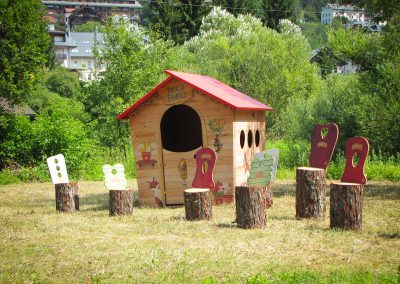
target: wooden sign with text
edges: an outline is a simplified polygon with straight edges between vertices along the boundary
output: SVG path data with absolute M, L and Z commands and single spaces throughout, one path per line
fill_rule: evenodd
M 192 99 L 193 95 L 192 88 L 186 84 L 178 81 L 167 85 L 167 86 L 161 89 L 160 89 L 159 93 L 161 96 L 163 100 L 164 104 L 169 105 L 182 104 Z

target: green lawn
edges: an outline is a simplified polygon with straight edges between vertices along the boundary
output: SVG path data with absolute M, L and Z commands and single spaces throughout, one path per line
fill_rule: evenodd
M 268 227 L 263 230 L 240 230 L 232 222 L 235 218 L 235 209 L 232 204 L 213 208 L 213 221 L 187 222 L 184 218 L 184 208 L 153 209 L 136 207 L 131 216 L 109 218 L 108 213 L 108 193 L 101 182 L 80 182 L 81 211 L 72 213 L 56 213 L 54 201 L 54 186 L 49 183 L 24 184 L 0 186 L 0 283 L 74 283 L 81 282 L 110 283 L 218 283 L 223 282 L 238 283 L 399 283 L 400 249 L 400 183 L 372 183 L 366 187 L 363 210 L 363 231 L 338 231 L 329 229 L 329 201 L 325 220 L 295 220 L 294 183 L 280 180 L 274 187 L 274 205 L 268 212 Z

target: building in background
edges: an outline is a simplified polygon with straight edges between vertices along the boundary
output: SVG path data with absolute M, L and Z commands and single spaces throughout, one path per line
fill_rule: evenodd
M 86 7 L 90 8 L 98 15 L 102 21 L 109 17 L 117 15 L 121 16 L 125 16 L 131 20 L 138 20 L 140 11 L 142 8 L 141 4 L 136 0 L 118 0 L 120 1 L 112 0 L 70 0 L 66 1 L 56 0 L 42 0 L 42 4 L 46 9 L 46 18 L 50 19 L 53 21 L 63 24 L 66 22 L 66 17 L 72 13 L 76 10 Z
M 349 19 L 349 22 L 357 21 L 358 22 L 364 22 L 365 20 L 365 15 L 363 10 L 354 7 L 349 5 L 343 6 L 344 5 L 328 4 L 326 6 L 322 8 L 321 15 L 321 23 L 330 25 L 335 17 L 344 17 Z
M 71 71 L 75 71 L 79 73 L 80 80 L 87 81 L 98 80 L 100 72 L 104 71 L 105 68 L 99 63 L 93 51 L 95 45 L 102 46 L 104 43 L 104 39 L 103 34 L 96 32 L 93 33 L 89 32 L 78 32 L 58 31 L 54 29 L 54 25 L 49 25 L 49 32 L 53 40 L 53 45 L 57 59 L 60 65 Z
M 70 63 L 68 69 L 75 70 L 79 72 L 79 78 L 84 81 L 98 80 L 100 72 L 105 70 L 104 66 L 100 64 L 93 51 L 95 45 L 102 46 L 104 43 L 104 39 L 103 34 L 95 32 L 96 33 L 84 32 L 70 32 L 70 39 L 72 43 L 75 47 L 71 49 Z

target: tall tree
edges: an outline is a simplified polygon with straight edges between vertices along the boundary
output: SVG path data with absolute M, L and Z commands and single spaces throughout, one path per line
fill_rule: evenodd
M 94 126 L 94 135 L 100 142 L 102 146 L 106 146 L 110 148 L 118 147 L 122 149 L 128 144 L 129 132 L 127 124 L 119 122 L 116 118 L 116 116 L 148 91 L 162 79 L 167 64 L 169 44 L 162 40 L 157 40 L 144 30 L 132 32 L 129 30 L 127 22 L 122 22 L 116 23 L 110 22 L 106 25 L 105 32 L 105 44 L 97 47 L 96 54 L 101 63 L 106 65 L 107 69 L 101 74 L 101 80 L 94 82 L 87 87 L 83 94 L 85 97 L 83 101 L 87 110 L 96 122 Z
M 201 24 L 202 18 L 210 11 L 211 6 L 205 4 L 203 0 L 173 0 L 169 1 L 153 0 L 148 3 L 148 8 L 145 8 L 142 17 L 146 17 L 143 20 L 152 30 L 158 32 L 162 38 L 172 40 L 177 44 L 181 44 L 197 34 Z
M 213 1 L 214 6 L 220 6 L 225 9 L 232 14 L 236 16 L 239 14 L 251 14 L 256 16 L 260 16 L 262 0 L 217 0 Z
M 24 101 L 34 81 L 39 67 L 47 62 L 50 48 L 50 40 L 46 28 L 46 24 L 43 18 L 43 8 L 40 0 L 20 0 L 16 1 L 10 0 L 0 0 L 0 97 L 7 98 L 8 101 L 15 103 Z
M 295 20 L 294 10 L 298 5 L 299 2 L 296 0 L 263 0 L 262 6 L 263 14 L 261 18 L 264 23 L 269 27 L 273 29 L 277 30 L 279 23 L 279 19 L 288 19 Z
M 187 42 L 182 46 L 176 47 L 177 55 L 173 68 L 194 73 L 209 75 L 273 107 L 275 112 L 267 115 L 268 126 L 273 128 L 279 114 L 286 106 L 291 97 L 298 96 L 309 96 L 316 92 L 319 81 L 315 66 L 309 62 L 309 47 L 307 41 L 301 34 L 300 28 L 289 21 L 281 21 L 279 27 L 280 33 L 264 26 L 260 20 L 250 15 L 240 15 L 236 17 L 225 10 L 215 7 L 209 15 L 203 19 L 203 23 L 199 35 Z
M 337 55 L 351 60 L 360 66 L 362 73 L 360 74 L 361 88 L 366 95 L 363 104 L 364 109 L 369 110 L 361 117 L 360 130 L 361 134 L 369 138 L 373 148 L 381 150 L 385 153 L 394 154 L 400 152 L 400 102 L 399 98 L 400 90 L 400 49 L 398 43 L 400 40 L 400 8 L 396 8 L 393 1 L 378 1 L 370 0 L 360 1 L 356 0 L 354 1 L 345 1 L 349 4 L 355 4 L 369 9 L 381 19 L 387 20 L 387 26 L 383 29 L 382 33 L 364 33 L 360 31 L 339 30 L 328 33 L 329 43 L 331 47 Z

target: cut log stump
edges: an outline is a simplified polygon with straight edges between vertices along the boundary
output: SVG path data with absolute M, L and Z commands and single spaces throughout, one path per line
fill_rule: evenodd
M 75 206 L 75 210 L 80 210 L 80 206 L 79 193 L 78 183 L 76 182 L 69 182 L 70 186 L 73 190 L 74 200 Z
M 127 215 L 132 214 L 133 208 L 134 195 L 132 190 L 109 190 L 109 215 L 111 216 L 122 215 Z
M 56 210 L 62 212 L 69 212 L 77 210 L 79 210 L 79 200 L 78 183 L 76 182 L 70 182 L 72 183 L 67 183 L 55 184 L 56 206 Z
M 268 191 L 266 187 L 256 187 L 240 186 L 236 186 L 235 189 L 236 211 L 236 220 L 238 227 L 246 229 L 257 228 L 265 228 L 267 223 L 267 199 Z
M 184 199 L 186 219 L 189 221 L 204 220 L 212 220 L 212 205 L 210 195 L 210 190 L 207 188 L 192 188 L 184 191 Z
M 269 186 L 266 187 L 267 192 L 266 199 L 266 208 L 269 209 L 273 204 L 273 194 L 272 185 L 270 182 Z
M 324 169 L 308 167 L 300 167 L 296 169 L 296 218 L 324 218 L 326 209 L 325 205 L 326 191 L 326 174 Z
M 363 190 L 363 185 L 355 183 L 338 182 L 330 184 L 330 228 L 334 228 L 349 229 L 353 230 L 358 229 L 362 229 L 362 212 Z

